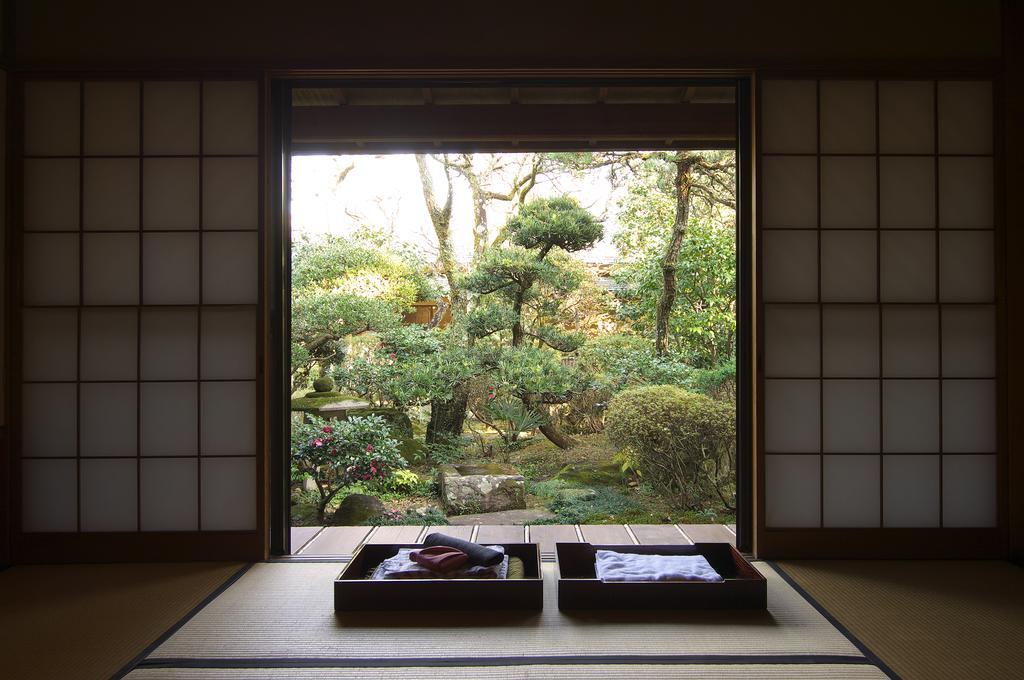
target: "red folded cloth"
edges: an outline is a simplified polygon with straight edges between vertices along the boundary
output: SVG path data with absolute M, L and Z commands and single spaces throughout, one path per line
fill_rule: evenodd
M 467 554 L 455 548 L 447 546 L 433 546 L 412 552 L 408 555 L 412 561 L 425 568 L 442 573 L 457 569 L 465 565 L 469 558 Z

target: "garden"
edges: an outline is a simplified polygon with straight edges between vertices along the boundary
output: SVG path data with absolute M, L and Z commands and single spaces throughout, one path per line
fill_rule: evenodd
M 735 509 L 735 357 L 736 349 L 735 162 L 733 152 L 672 150 L 571 153 L 405 154 L 293 158 L 292 339 L 292 525 L 501 523 L 558 524 L 643 523 L 732 523 Z

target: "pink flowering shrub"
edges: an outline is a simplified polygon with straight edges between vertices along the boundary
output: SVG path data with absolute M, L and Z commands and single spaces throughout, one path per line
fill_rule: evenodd
M 307 422 L 292 427 L 292 464 L 301 473 L 308 474 L 316 486 L 318 496 L 317 519 L 322 525 L 327 506 L 344 487 L 356 482 L 369 482 L 385 479 L 397 468 L 404 468 L 406 464 L 399 451 L 399 442 L 391 437 L 390 428 L 383 418 L 373 415 L 364 417 L 353 417 L 347 420 L 328 420 L 310 415 Z

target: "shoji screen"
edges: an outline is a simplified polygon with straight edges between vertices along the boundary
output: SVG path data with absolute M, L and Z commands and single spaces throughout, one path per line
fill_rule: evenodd
M 257 528 L 258 381 L 260 236 L 259 89 L 256 81 L 33 81 L 24 82 L 20 324 L 20 499 L 22 532 L 184 532 L 251 531 Z
M 995 235 L 992 83 L 975 81 L 766 80 L 761 89 L 760 189 L 764 488 L 764 525 L 767 529 L 902 528 L 985 528 L 997 525 L 997 441 Z

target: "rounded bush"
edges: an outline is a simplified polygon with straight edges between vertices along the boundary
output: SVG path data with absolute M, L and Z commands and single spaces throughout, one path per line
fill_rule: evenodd
M 711 501 L 732 505 L 733 470 L 735 457 L 735 414 L 733 405 L 673 386 L 658 385 L 635 388 L 621 392 L 610 401 L 605 420 L 605 431 L 610 441 L 625 454 L 629 465 L 638 471 L 649 484 L 666 494 L 682 507 L 699 508 Z

